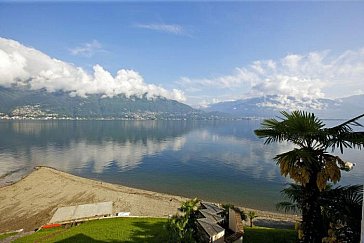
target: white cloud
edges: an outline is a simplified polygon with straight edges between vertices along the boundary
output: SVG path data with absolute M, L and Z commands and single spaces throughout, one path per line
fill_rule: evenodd
M 134 95 L 140 97 L 146 94 L 148 98 L 160 96 L 170 99 L 181 101 L 185 100 L 183 92 L 177 89 L 167 90 L 160 86 L 152 84 L 145 83 L 142 76 L 137 72 L 133 70 L 122 69 L 117 72 L 116 76 L 112 76 L 107 70 L 97 64 L 93 67 L 93 73 L 90 74 L 81 68 L 65 62 L 52 58 L 45 54 L 33 48 L 27 47 L 14 40 L 0 38 L 0 85 L 6 87 L 28 85 L 32 90 L 44 88 L 48 91 L 53 92 L 59 90 L 70 92 L 70 95 L 76 95 L 84 97 L 90 94 L 102 94 L 106 97 L 112 97 L 116 95 L 123 94 L 129 97 Z
M 281 103 L 287 107 L 291 101 L 287 98 L 292 96 L 299 100 L 302 104 L 312 108 L 319 107 L 317 103 L 317 98 L 337 98 L 357 94 L 364 86 L 364 49 L 346 51 L 338 55 L 334 55 L 330 51 L 312 52 L 305 55 L 290 54 L 278 60 L 258 60 L 247 66 L 236 68 L 232 74 L 213 78 L 193 79 L 186 77 L 181 78 L 177 83 L 188 92 L 188 96 L 195 96 L 199 93 L 210 94 L 210 100 L 215 99 L 223 100 L 223 97 L 238 97 L 242 98 L 272 95 L 276 95 Z M 204 97 L 204 106 L 206 102 L 206 97 Z
M 183 27 L 179 25 L 173 24 L 160 24 L 153 23 L 149 24 L 136 24 L 135 27 L 145 29 L 153 30 L 161 32 L 169 33 L 177 35 L 185 35 L 186 33 Z
M 80 46 L 73 48 L 72 48 L 69 50 L 72 55 L 90 57 L 94 55 L 94 54 L 98 52 L 103 51 L 101 43 L 100 43 L 96 40 L 94 40 L 88 43 L 84 43 Z

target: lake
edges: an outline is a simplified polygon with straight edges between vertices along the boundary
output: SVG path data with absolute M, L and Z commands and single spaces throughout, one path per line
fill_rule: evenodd
M 280 190 L 290 181 L 281 176 L 278 168 L 272 158 L 277 154 L 293 148 L 289 143 L 266 145 L 254 135 L 253 130 L 259 128 L 261 121 L 249 120 L 241 121 L 0 121 L 0 177 L 12 172 L 10 176 L 0 179 L 9 181 L 18 179 L 38 165 L 50 166 L 75 175 L 143 189 L 191 197 L 196 197 L 206 200 L 230 203 L 265 210 L 275 210 L 275 204 L 281 200 Z M 352 172 L 343 172 L 341 184 L 363 184 L 364 172 L 363 150 L 346 150 L 341 158 L 357 163 Z M 329 121 L 333 124 L 341 122 Z

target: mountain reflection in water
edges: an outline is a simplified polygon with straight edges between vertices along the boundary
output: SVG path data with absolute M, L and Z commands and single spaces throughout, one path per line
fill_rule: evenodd
M 289 180 L 281 176 L 278 168 L 272 158 L 277 154 L 293 148 L 290 144 L 272 144 L 268 146 L 254 136 L 253 130 L 259 127 L 260 121 L 211 121 L 207 122 L 171 121 L 0 121 L 0 176 L 16 170 L 29 171 L 37 165 L 49 166 L 80 176 L 161 192 L 201 198 L 212 201 L 227 202 L 263 209 L 274 210 L 274 204 L 281 200 L 279 192 Z M 364 170 L 359 160 L 363 160 L 362 151 L 346 151 L 343 158 L 358 163 L 349 176 L 343 173 L 343 183 L 361 183 Z

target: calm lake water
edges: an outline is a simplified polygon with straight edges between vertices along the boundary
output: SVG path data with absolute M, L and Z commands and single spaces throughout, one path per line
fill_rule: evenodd
M 254 135 L 253 130 L 259 127 L 260 121 L 242 120 L 244 121 L 211 121 L 207 122 L 179 121 L 0 121 L 0 176 L 16 171 L 11 176 L 5 177 L 8 181 L 17 179 L 38 165 L 47 165 L 80 176 L 150 190 L 191 197 L 198 197 L 206 200 L 231 203 L 259 209 L 274 210 L 275 204 L 281 200 L 280 191 L 289 180 L 281 176 L 278 168 L 272 158 L 277 154 L 293 148 L 288 144 L 278 144 L 266 145 Z M 346 150 L 342 158 L 358 164 L 350 173 L 343 172 L 342 184 L 363 184 L 364 172 L 364 151 Z

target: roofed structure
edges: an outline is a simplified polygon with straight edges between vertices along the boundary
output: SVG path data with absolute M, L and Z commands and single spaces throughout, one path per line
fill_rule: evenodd
M 197 225 L 200 231 L 203 232 L 200 237 L 200 241 L 203 242 L 226 243 L 224 242 L 233 243 L 241 243 L 243 240 L 243 233 L 244 233 L 240 211 L 229 207 L 228 218 L 229 219 L 225 219 L 222 215 L 224 209 L 215 204 L 206 202 L 201 202 L 201 207 L 199 210 L 200 216 L 201 218 L 197 219 Z M 227 224 L 229 229 L 225 230 L 223 226 L 227 223 L 223 220 L 228 220 Z
M 214 242 L 219 243 L 219 242 L 223 243 L 224 241 L 225 229 L 218 224 L 223 222 L 224 218 L 219 215 L 220 214 L 224 211 L 223 209 L 214 204 L 206 202 L 200 202 L 202 209 L 199 209 L 199 211 L 202 216 L 202 218 L 197 219 L 198 225 L 205 233 L 203 240 L 205 242 Z
M 224 210 L 225 209 L 221 208 L 214 204 L 209 202 L 201 202 L 201 206 L 203 206 L 206 210 L 207 211 L 212 214 L 219 214 L 223 212 Z
M 208 220 L 215 223 L 215 224 L 217 223 L 221 223 L 224 219 L 224 218 L 216 214 L 213 214 L 209 211 L 211 210 L 204 209 L 199 210 L 199 212 Z
M 210 220 L 205 218 L 200 218 L 202 219 L 198 219 L 197 221 L 200 227 L 205 231 L 208 236 L 209 243 L 210 242 L 224 242 L 225 229 L 216 223 L 211 221 Z
M 110 216 L 112 213 L 112 208 L 113 202 L 109 201 L 111 202 L 104 202 L 92 204 L 87 204 L 74 206 L 64 207 L 58 208 L 49 223 L 64 223 L 78 221 L 86 219 L 97 218 L 106 216 Z

